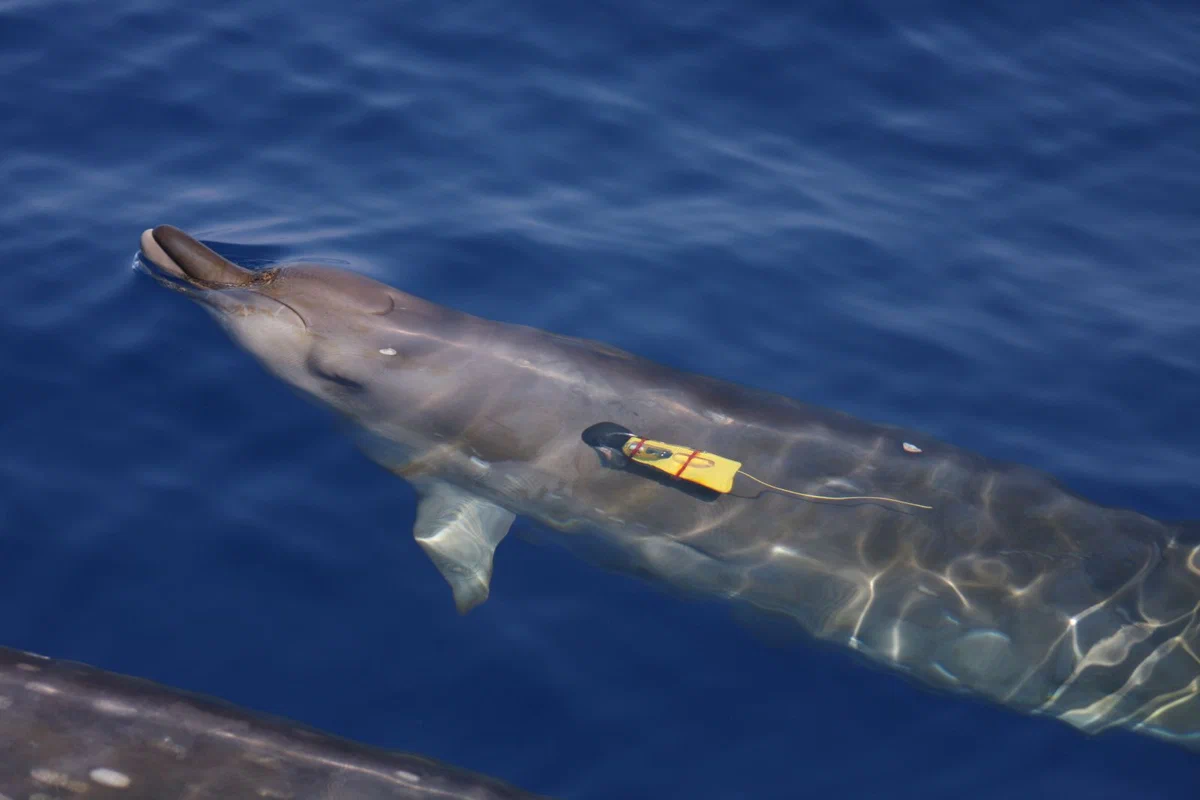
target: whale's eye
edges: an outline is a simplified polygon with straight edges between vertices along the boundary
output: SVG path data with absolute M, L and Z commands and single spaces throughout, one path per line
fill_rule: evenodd
M 311 373 L 326 381 L 337 385 L 353 393 L 361 393 L 366 391 L 366 386 L 362 383 L 347 376 L 343 371 L 339 370 L 335 361 L 321 357 L 317 352 L 311 352 L 306 361 L 306 366 Z

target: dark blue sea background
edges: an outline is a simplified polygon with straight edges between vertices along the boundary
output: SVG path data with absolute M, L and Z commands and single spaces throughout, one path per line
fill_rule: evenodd
M 416 496 L 408 485 L 365 460 L 329 417 L 264 372 L 197 307 L 131 269 L 142 229 L 171 222 L 241 260 L 333 259 L 425 298 L 487 317 L 597 339 L 668 364 L 915 429 L 989 455 L 1038 467 L 1095 500 L 1166 518 L 1200 518 L 1200 10 L 1186 3 L 528 2 L 68 2 L 0 0 L 0 635 L 0 642 L 210 694 L 372 744 L 424 753 L 561 798 L 1197 798 L 1200 760 L 1180 748 L 1129 733 L 1087 738 L 1061 723 L 927 691 L 834 649 L 741 622 L 722 603 L 690 600 L 513 535 L 498 548 L 491 600 L 460 618 L 442 579 L 411 538 Z

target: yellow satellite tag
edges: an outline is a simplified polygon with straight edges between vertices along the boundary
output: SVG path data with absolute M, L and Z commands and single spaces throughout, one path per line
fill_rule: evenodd
M 584 430 L 581 435 L 584 442 L 590 446 L 609 452 L 619 451 L 631 461 L 659 470 L 671 476 L 697 484 L 723 494 L 732 492 L 735 476 L 739 474 L 769 490 L 809 500 L 841 502 L 885 502 L 929 510 L 932 506 L 888 497 L 868 495 L 834 496 L 805 493 L 777 486 L 741 470 L 742 463 L 709 452 L 638 436 L 625 427 L 613 422 L 599 422 Z
M 734 461 L 715 454 L 690 448 L 638 437 L 630 437 L 622 447 L 622 452 L 633 461 L 653 467 L 674 477 L 690 481 L 721 493 L 727 493 L 732 490 L 734 478 L 742 466 L 741 462 Z

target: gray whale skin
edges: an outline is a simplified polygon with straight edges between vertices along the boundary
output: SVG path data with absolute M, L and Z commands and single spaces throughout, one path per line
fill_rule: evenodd
M 0 647 L 0 797 L 16 800 L 66 800 L 73 797 L 100 800 L 433 800 L 537 800 L 534 796 L 491 778 L 420 756 L 369 747 L 281 719 L 244 710 L 223 701 L 85 665 Z

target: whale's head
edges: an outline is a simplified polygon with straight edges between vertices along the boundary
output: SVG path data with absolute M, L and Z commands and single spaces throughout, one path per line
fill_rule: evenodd
M 458 341 L 470 324 L 471 317 L 407 294 L 365 276 L 327 265 L 299 264 L 256 270 L 236 265 L 176 227 L 161 225 L 142 233 L 138 266 L 161 284 L 186 295 L 208 309 L 236 342 L 258 358 L 270 371 L 303 392 L 336 409 L 366 421 L 385 396 L 389 408 L 424 404 L 447 389 L 437 385 L 463 351 Z

